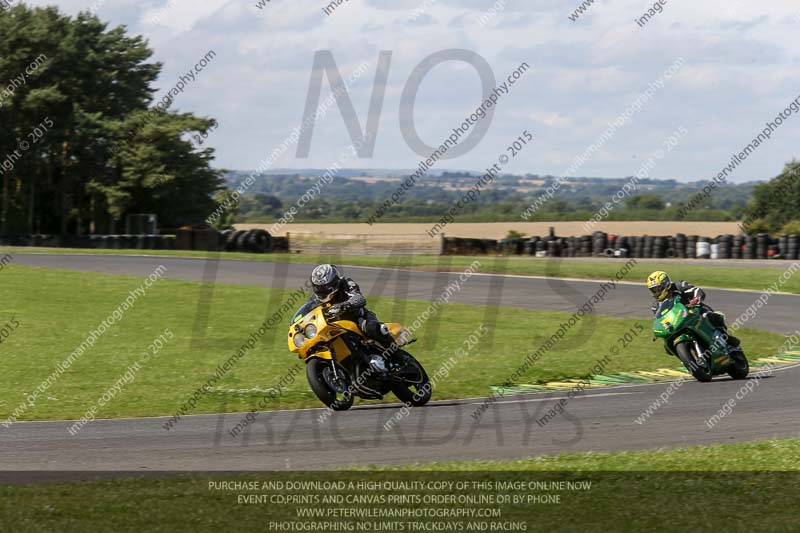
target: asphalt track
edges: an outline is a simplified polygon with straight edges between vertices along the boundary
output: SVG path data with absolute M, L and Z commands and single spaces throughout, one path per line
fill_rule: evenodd
M 186 416 L 169 432 L 162 427 L 167 418 L 97 420 L 72 437 L 66 430 L 73 422 L 20 422 L 0 431 L 0 468 L 7 473 L 0 476 L 4 482 L 86 478 L 86 471 L 140 472 L 322 469 L 352 465 L 392 464 L 469 459 L 506 459 L 574 451 L 611 451 L 710 444 L 799 435 L 800 367 L 789 367 L 759 379 L 736 382 L 723 377 L 709 384 L 686 382 L 645 423 L 637 424 L 636 418 L 672 385 L 663 383 L 591 390 L 568 401 L 565 412 L 542 427 L 536 422 L 567 394 L 560 392 L 507 396 L 496 401 L 476 420 L 472 415 L 484 399 L 433 402 L 425 408 L 414 409 L 387 431 L 383 425 L 399 412 L 398 405 L 358 407 L 322 420 L 323 409 L 265 412 L 237 438 L 227 432 L 242 420 L 242 414 Z M 165 277 L 212 282 L 298 288 L 307 277 L 313 265 L 288 265 L 241 261 L 210 261 L 184 258 L 15 254 L 16 264 L 144 276 L 161 264 L 167 267 Z M 573 311 L 599 288 L 599 282 L 486 275 L 471 277 L 451 300 L 459 303 Z M 349 267 L 346 272 L 359 280 L 368 295 L 402 296 L 414 299 L 429 299 L 459 275 L 455 274 Z M 784 334 L 795 331 L 799 296 L 774 295 L 748 325 Z M 649 299 L 642 285 L 619 284 L 595 312 L 611 316 L 648 317 Z M 735 317 L 754 302 L 758 292 L 708 290 L 711 304 Z M 733 398 L 737 402 L 733 410 L 710 429 L 705 422 Z M 629 273 L 629 278 L 639 280 L 647 274 L 641 266 Z
M 469 459 L 510 459 L 536 455 L 583 451 L 614 451 L 736 442 L 774 437 L 798 437 L 800 414 L 799 366 L 743 381 L 721 378 L 709 384 L 685 381 L 649 419 L 640 425 L 635 420 L 672 385 L 664 383 L 591 390 L 568 401 L 565 412 L 542 427 L 537 423 L 566 394 L 557 392 L 505 397 L 496 401 L 477 421 L 472 416 L 482 399 L 434 402 L 425 408 L 411 409 L 409 415 L 385 431 L 384 424 L 399 412 L 397 404 L 357 408 L 320 420 L 323 409 L 267 412 L 260 415 L 249 429 L 235 438 L 227 432 L 241 420 L 242 414 L 188 416 L 169 432 L 162 427 L 167 418 L 100 420 L 90 424 L 74 437 L 66 432 L 71 422 L 22 422 L 0 432 L 0 466 L 17 473 L 0 475 L 0 482 L 22 482 L 49 479 L 79 479 L 91 477 L 88 471 L 122 471 L 142 473 L 161 471 L 246 471 L 323 469 L 353 465 L 398 464 Z M 732 411 L 710 429 L 706 422 L 732 398 L 737 402 Z

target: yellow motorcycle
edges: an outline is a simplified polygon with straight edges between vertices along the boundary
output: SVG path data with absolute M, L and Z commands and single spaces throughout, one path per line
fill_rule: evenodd
M 407 405 L 420 406 L 427 404 L 432 394 L 432 385 L 422 365 L 411 354 L 399 348 L 414 342 L 408 329 L 397 323 L 386 324 L 397 346 L 391 362 L 383 355 L 387 350 L 377 342 L 365 336 L 355 322 L 345 320 L 329 321 L 324 312 L 325 306 L 321 305 L 303 315 L 298 312 L 289 328 L 288 337 L 289 350 L 306 362 L 306 373 L 309 384 L 317 397 L 327 406 L 338 411 L 348 410 L 353 404 L 355 397 L 366 399 L 381 399 L 391 392 Z

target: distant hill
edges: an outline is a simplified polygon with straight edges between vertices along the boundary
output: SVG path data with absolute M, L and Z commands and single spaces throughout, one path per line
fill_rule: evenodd
M 330 183 L 320 183 L 320 177 L 326 172 L 319 169 L 298 169 L 281 172 L 277 170 L 257 177 L 254 185 L 249 187 L 242 203 L 239 221 L 262 222 L 273 220 L 317 184 L 319 191 L 315 200 L 304 207 L 298 218 L 309 221 L 366 221 L 378 206 L 395 192 L 410 172 L 399 169 L 342 169 Z M 460 212 L 459 216 L 462 221 L 513 220 L 557 180 L 556 176 L 531 174 L 519 175 L 506 174 L 497 177 L 491 185 L 483 189 L 479 197 Z M 469 190 L 481 176 L 475 172 L 446 170 L 426 176 L 407 192 L 401 203 L 391 208 L 382 220 L 435 220 Z M 545 204 L 535 218 L 542 220 L 564 220 L 588 218 L 630 182 L 630 178 L 574 177 L 562 181 L 557 194 Z M 654 220 L 669 220 L 675 215 L 670 209 L 689 199 L 708 183 L 704 180 L 688 183 L 672 179 L 640 179 L 631 196 L 647 195 L 650 200 L 642 205 L 627 198 L 615 206 L 612 219 L 632 220 L 634 215 Z M 699 220 L 735 220 L 751 196 L 756 182 L 726 184 L 716 189 L 706 205 L 692 215 Z M 235 188 L 251 174 L 247 171 L 231 171 L 224 177 L 230 188 Z

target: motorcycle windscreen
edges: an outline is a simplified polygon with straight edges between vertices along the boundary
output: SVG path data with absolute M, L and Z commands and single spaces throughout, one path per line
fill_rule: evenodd
M 671 332 L 671 326 L 676 325 L 672 315 L 675 308 L 676 299 L 667 299 L 659 306 L 656 312 L 653 327 L 654 333 L 658 336 L 667 337 Z
M 668 314 L 675 306 L 675 299 L 670 298 L 670 299 L 665 300 L 661 303 L 656 312 L 656 317 L 661 318 Z
M 292 319 L 292 324 L 296 323 L 299 320 L 318 306 L 318 304 L 312 301 L 308 301 L 296 312 Z

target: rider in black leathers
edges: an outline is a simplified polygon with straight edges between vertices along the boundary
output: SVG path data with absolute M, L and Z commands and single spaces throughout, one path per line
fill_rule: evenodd
M 367 302 L 358 285 L 353 279 L 344 277 L 338 267 L 328 264 L 322 264 L 314 268 L 311 277 L 312 294 L 309 299 L 298 311 L 295 316 L 302 316 L 318 306 L 326 303 L 333 304 L 324 310 L 326 318 L 333 320 L 347 320 L 355 322 L 367 337 L 378 342 L 384 349 L 383 354 L 390 362 L 397 348 L 395 340 L 384 323 L 380 322 L 375 313 L 366 308 Z

